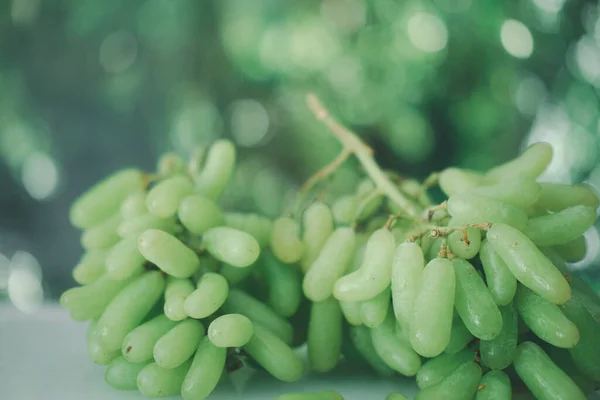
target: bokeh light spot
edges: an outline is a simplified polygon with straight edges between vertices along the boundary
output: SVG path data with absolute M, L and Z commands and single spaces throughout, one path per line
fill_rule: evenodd
M 448 32 L 445 24 L 441 19 L 434 15 L 427 13 L 419 12 L 410 17 L 408 24 L 408 33 L 411 43 L 420 50 L 426 52 L 436 52 L 441 50 L 446 46 L 448 38 Z
M 132 65 L 137 57 L 138 47 L 136 38 L 128 32 L 124 31 L 118 31 L 110 34 L 105 38 L 100 47 L 99 56 L 99 61 L 101 65 L 107 72 L 114 73 L 124 71 Z
M 232 134 L 237 144 L 241 146 L 250 147 L 258 145 L 265 137 L 269 128 L 269 117 L 265 108 L 257 101 L 249 99 L 235 101 L 231 106 L 231 128 Z
M 34 152 L 27 157 L 22 165 L 21 178 L 24 186 L 32 198 L 39 200 L 44 200 L 53 194 L 59 181 L 59 172 L 54 160 L 47 154 L 39 152 Z
M 528 28 L 523 23 L 510 19 L 504 22 L 501 28 L 501 42 L 507 52 L 517 58 L 527 58 L 532 54 L 534 46 L 533 38 Z

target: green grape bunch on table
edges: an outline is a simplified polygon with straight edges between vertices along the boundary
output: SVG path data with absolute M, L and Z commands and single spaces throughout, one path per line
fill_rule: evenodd
M 71 223 L 83 230 L 82 243 L 86 251 L 72 275 L 80 285 L 63 293 L 60 302 L 76 321 L 88 321 L 88 353 L 94 363 L 107 366 L 105 380 L 117 390 L 137 390 L 147 397 L 181 396 L 184 400 L 208 399 L 223 378 L 239 368 L 259 369 L 284 382 L 295 382 L 308 373 L 327 373 L 343 365 L 387 377 L 412 377 L 419 389 L 415 400 L 506 400 L 511 399 L 582 400 L 600 387 L 600 296 L 570 270 L 568 263 L 582 259 L 587 249 L 583 235 L 596 221 L 599 199 L 588 186 L 536 182 L 553 158 L 551 145 L 536 142 L 516 158 L 483 173 L 450 167 L 420 182 L 380 168 L 367 145 L 330 115 L 312 93 L 307 102 L 314 114 L 342 144 L 340 155 L 305 182 L 291 207 L 277 219 L 222 208 L 218 202 L 236 167 L 236 150 L 230 141 L 219 140 L 207 149 L 197 149 L 187 163 L 173 153 L 163 156 L 152 174 L 133 168 L 116 172 L 78 198 L 71 208 Z M 349 156 L 356 156 L 366 176 L 354 193 L 326 202 L 318 188 Z M 341 400 L 343 394 L 327 390 L 318 392 L 281 394 L 276 400 Z M 428 194 L 433 186 L 439 187 L 447 199 L 436 205 Z M 307 350 L 307 367 L 296 350 L 303 345 Z M 407 400 L 404 394 L 390 393 L 386 400 Z

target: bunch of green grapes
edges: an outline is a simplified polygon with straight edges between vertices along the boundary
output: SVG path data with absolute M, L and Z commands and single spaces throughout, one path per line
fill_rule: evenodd
M 298 380 L 307 372 L 295 348 L 306 344 L 310 372 L 325 373 L 344 363 L 383 375 L 416 377 L 418 400 L 505 400 L 526 392 L 538 399 L 583 400 L 600 382 L 600 297 L 570 272 L 566 262 L 582 259 L 586 251 L 583 233 L 594 224 L 599 200 L 588 187 L 535 182 L 553 158 L 549 144 L 534 144 L 519 157 L 484 174 L 450 167 L 422 183 L 380 169 L 363 143 L 320 109 L 316 113 L 344 143 L 344 154 L 310 180 L 311 184 L 332 174 L 350 152 L 357 156 L 367 175 L 354 194 L 326 201 L 307 184 L 292 211 L 274 220 L 255 214 L 223 211 L 217 202 L 235 169 L 235 149 L 229 141 L 216 141 L 206 153 L 199 149 L 188 163 L 169 153 L 162 158 L 154 175 L 132 168 L 114 174 L 77 199 L 71 210 L 71 223 L 84 230 L 82 241 L 86 253 L 72 275 L 81 286 L 65 291 L 60 300 L 76 321 L 89 321 L 88 352 L 95 364 L 107 365 L 106 382 L 120 390 L 138 390 L 147 397 L 180 395 L 186 400 L 208 398 L 223 377 L 241 366 L 258 367 L 285 383 Z M 281 394 L 279 400 L 343 400 L 337 392 Z M 436 183 L 449 199 L 433 205 L 427 190 Z M 387 400 L 407 399 L 395 392 Z

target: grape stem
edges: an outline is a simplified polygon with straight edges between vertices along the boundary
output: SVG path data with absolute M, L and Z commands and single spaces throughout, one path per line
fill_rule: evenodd
M 354 133 L 343 126 L 333 117 L 314 93 L 307 94 L 307 104 L 317 120 L 321 121 L 328 127 L 331 132 L 342 144 L 344 149 L 352 153 L 356 156 L 366 172 L 373 181 L 379 190 L 405 211 L 409 216 L 420 219 L 418 212 L 407 199 L 389 179 L 377 164 L 373 157 L 373 150 L 368 146 Z

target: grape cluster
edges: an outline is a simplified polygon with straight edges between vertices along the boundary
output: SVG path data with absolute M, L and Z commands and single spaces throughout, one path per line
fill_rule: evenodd
M 206 152 L 199 148 L 188 163 L 169 153 L 160 159 L 154 175 L 130 168 L 113 174 L 76 200 L 69 215 L 73 225 L 84 230 L 81 241 L 86 252 L 72 274 L 80 286 L 66 291 L 59 300 L 76 321 L 90 321 L 87 340 L 90 358 L 97 364 L 107 365 L 106 382 L 120 390 L 137 390 L 149 397 L 180 395 L 186 400 L 208 398 L 224 375 L 243 366 L 259 367 L 281 381 L 297 381 L 305 372 L 295 348 L 306 343 L 310 371 L 329 372 L 342 362 L 389 377 L 398 374 L 415 378 L 420 390 L 416 400 L 510 399 L 520 393 L 530 393 L 538 399 L 582 399 L 600 383 L 600 297 L 570 272 L 567 263 L 581 259 L 585 252 L 584 232 L 595 223 L 598 197 L 586 186 L 535 182 L 551 161 L 551 147 L 541 142 L 530 147 L 521 156 L 484 174 L 450 167 L 422 183 L 380 170 L 365 151 L 354 149 L 368 176 L 353 194 L 326 201 L 300 195 L 295 210 L 273 221 L 256 214 L 223 211 L 217 203 L 235 168 L 235 148 L 229 141 L 216 141 Z M 337 400 L 343 397 L 334 391 L 280 395 L 279 400 Z M 448 199 L 434 206 L 428 189 L 437 184 Z M 387 400 L 407 399 L 402 394 L 392 393 Z

